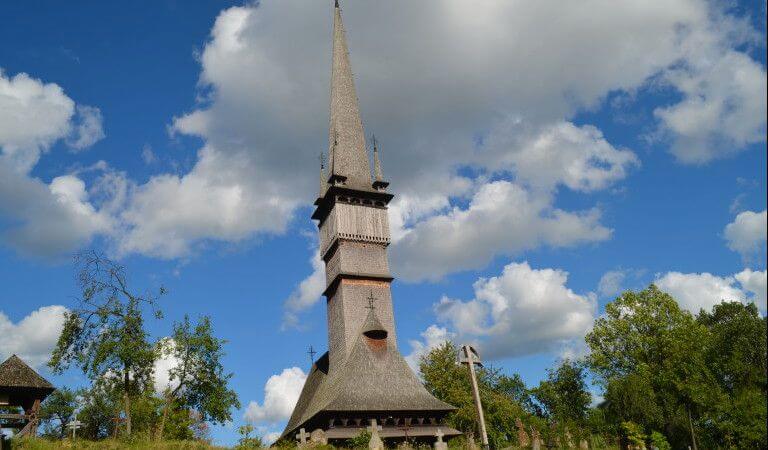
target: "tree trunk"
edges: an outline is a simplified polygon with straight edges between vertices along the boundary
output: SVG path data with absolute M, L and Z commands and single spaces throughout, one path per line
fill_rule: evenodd
M 126 367 L 124 374 L 124 401 L 125 421 L 125 425 L 126 435 L 129 436 L 131 435 L 131 403 L 129 393 L 129 382 L 130 384 L 129 373 Z
M 165 395 L 165 403 L 161 420 L 157 434 L 156 438 L 158 441 L 162 441 L 163 437 L 165 424 L 167 419 L 172 399 L 171 395 Z
M 692 443 L 692 449 L 694 450 L 698 450 L 697 447 L 696 439 L 693 426 L 691 414 L 690 409 L 687 405 L 686 407 L 691 435 Z

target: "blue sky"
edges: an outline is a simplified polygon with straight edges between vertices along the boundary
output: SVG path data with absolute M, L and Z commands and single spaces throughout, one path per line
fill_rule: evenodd
M 384 170 L 397 197 L 390 214 L 395 240 L 390 251 L 399 348 L 412 358 L 444 338 L 476 342 L 495 363 L 535 384 L 559 357 L 584 353 L 579 342 L 604 304 L 624 289 L 638 289 L 655 280 L 689 309 L 708 307 L 723 298 L 757 302 L 765 314 L 766 218 L 765 3 L 675 2 L 589 2 L 579 7 L 540 3 L 378 2 L 360 0 L 342 5 L 366 133 L 375 132 L 381 144 Z M 84 248 L 100 248 L 127 266 L 137 290 L 164 284 L 171 292 L 161 302 L 167 320 L 148 323 L 154 336 L 163 337 L 183 315 L 210 314 L 218 334 L 228 340 L 226 363 L 244 408 L 234 414 L 236 424 L 252 419 L 263 433 L 280 431 L 308 364 L 307 346 L 326 347 L 325 315 L 314 258 L 316 228 L 309 218 L 317 184 L 317 154 L 326 148 L 331 19 L 330 3 L 268 0 L 260 3 L 162 1 L 114 5 L 102 3 L 5 2 L 0 9 L 0 316 L 0 359 L 15 351 L 40 366 L 55 339 L 63 308 L 75 306 L 77 294 L 69 255 Z M 75 371 L 51 379 L 57 384 L 74 385 L 84 382 Z M 235 439 L 233 430 L 221 427 L 214 436 L 224 444 Z

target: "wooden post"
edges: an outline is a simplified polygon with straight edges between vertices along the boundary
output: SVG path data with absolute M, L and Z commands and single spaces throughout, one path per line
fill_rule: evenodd
M 462 362 L 468 365 L 469 369 L 474 401 L 476 406 L 483 449 L 487 450 L 489 449 L 489 445 L 486 428 L 476 376 L 474 365 L 476 364 L 480 365 L 482 364 L 476 351 L 471 345 L 464 345 L 462 348 L 463 357 Z M 478 359 L 474 359 L 476 355 Z

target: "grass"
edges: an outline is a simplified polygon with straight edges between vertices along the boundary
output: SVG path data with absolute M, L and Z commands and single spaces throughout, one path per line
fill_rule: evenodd
M 119 440 L 109 439 L 98 441 L 92 441 L 77 439 L 51 440 L 40 438 L 23 438 L 11 440 L 11 450 L 61 450 L 65 449 L 82 450 L 194 450 L 214 450 L 218 449 L 222 450 L 226 447 L 220 447 L 212 446 L 200 441 L 160 441 L 139 440 L 130 442 Z

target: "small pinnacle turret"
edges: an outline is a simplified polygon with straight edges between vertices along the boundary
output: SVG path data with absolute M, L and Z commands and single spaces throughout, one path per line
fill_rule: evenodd
M 378 143 L 376 139 L 375 135 L 372 135 L 373 154 L 374 166 L 374 180 L 373 185 L 374 189 L 379 190 L 387 189 L 385 188 L 390 184 L 386 181 L 384 181 L 383 173 L 382 171 L 378 149 Z
M 319 197 L 323 197 L 325 194 L 327 186 L 327 175 L 325 174 L 324 159 L 324 154 L 320 152 L 319 157 L 320 172 L 319 189 Z

